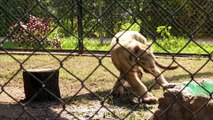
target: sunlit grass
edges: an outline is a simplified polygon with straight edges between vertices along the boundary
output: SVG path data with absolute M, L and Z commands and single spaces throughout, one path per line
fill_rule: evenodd
M 159 40 L 161 39 L 156 40 L 152 46 L 153 51 L 155 52 L 166 53 L 164 52 L 177 53 L 183 53 L 208 54 L 212 52 L 213 52 L 213 43 L 207 43 L 199 41 L 190 41 L 189 39 L 181 38 L 173 38 L 170 40 Z M 84 38 L 83 41 L 84 49 L 88 50 L 101 51 L 109 51 L 111 47 L 110 45 L 110 41 L 103 43 L 100 42 L 100 40 L 91 38 Z M 61 38 L 61 48 L 59 49 L 68 50 L 78 50 L 79 48 L 79 43 L 77 38 L 73 37 L 69 37 L 65 38 Z M 1 46 L 6 49 L 19 48 L 23 49 L 23 47 L 18 47 L 15 43 L 6 41 L 4 42 L 3 42 Z M 47 49 L 54 49 L 49 47 L 48 47 Z M 149 42 L 152 43 L 152 41 Z

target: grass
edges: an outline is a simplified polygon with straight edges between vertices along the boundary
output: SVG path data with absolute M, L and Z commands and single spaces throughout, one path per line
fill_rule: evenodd
M 6 41 L 6 42 L 3 43 L 2 46 L 4 48 L 10 49 L 17 48 L 17 45 L 15 43 Z
M 99 64 L 100 60 L 94 57 L 80 56 L 54 56 L 61 60 L 57 60 L 50 55 L 34 55 L 29 58 L 26 62 L 24 62 L 28 57 L 28 55 L 12 55 L 21 62 L 24 69 L 47 68 L 60 69 L 59 83 L 62 99 L 62 100 L 66 101 L 72 99 L 68 103 L 67 101 L 66 110 L 73 111 L 72 114 L 85 119 L 92 114 L 94 114 L 101 106 L 99 99 L 105 100 L 104 105 L 113 112 L 116 116 L 123 117 L 126 115 L 137 106 L 137 107 L 130 116 L 127 117 L 127 120 L 140 119 L 144 117 L 151 113 L 144 108 L 147 108 L 153 112 L 156 106 L 150 105 L 151 106 L 138 105 L 137 100 L 131 93 L 126 91 L 124 96 L 114 99 L 111 97 L 106 98 L 119 74 L 119 73 L 113 65 L 111 61 L 110 57 L 106 57 L 101 60 L 101 65 Z M 169 82 L 187 82 L 192 79 L 191 75 L 194 75 L 193 79 L 198 81 L 205 79 L 209 79 L 213 80 L 213 62 L 209 61 L 201 70 L 199 70 L 205 63 L 208 59 L 204 58 L 194 59 L 186 58 L 175 58 L 178 63 L 185 68 L 180 67 L 176 70 L 170 71 L 165 71 L 164 75 Z M 0 85 L 2 86 L 6 85 L 4 88 L 5 91 L 16 99 L 19 100 L 23 98 L 23 83 L 22 72 L 23 70 L 18 62 L 8 55 L 2 55 L 1 53 L 0 57 L 1 61 L 0 68 Z M 117 119 L 111 112 L 102 107 L 95 117 L 110 119 Z M 149 88 L 154 84 L 154 78 L 152 75 L 144 73 L 142 80 L 145 85 Z M 8 96 L 3 94 L 4 92 L 0 94 L 0 103 L 15 103 Z M 162 89 L 152 89 L 151 93 L 158 98 L 161 97 L 163 93 Z M 158 58 L 157 60 L 161 63 L 167 65 L 171 63 L 171 59 L 167 58 Z M 62 107 L 61 105 L 57 105 L 52 107 L 51 109 L 58 113 Z M 64 60 L 62 69 L 60 62 Z M 63 116 L 67 116 L 68 114 L 64 113 L 60 114 Z M 112 75 L 107 69 L 116 75 L 117 76 Z M 92 94 L 88 91 L 91 91 L 95 94 Z M 129 88 L 128 84 L 124 85 Z M 85 86 L 82 89 L 82 84 Z M 46 109 L 45 106 L 41 109 Z M 103 68 L 105 67 L 108 69 Z M 80 79 L 81 81 L 77 80 Z
M 87 50 L 101 50 L 99 51 L 103 50 L 102 51 L 106 50 L 110 50 L 110 45 L 109 43 L 103 44 L 100 43 L 100 41 L 92 39 L 85 38 L 83 42 L 84 46 Z M 77 39 L 73 37 L 70 37 L 66 38 L 62 38 L 61 41 L 61 45 L 62 49 L 73 49 L 71 50 L 77 49 L 78 45 L 78 39 Z
M 176 53 L 178 52 L 183 53 L 187 53 L 204 54 L 208 54 L 212 52 L 213 52 L 213 43 L 207 43 L 199 41 L 193 42 L 194 41 L 190 41 L 184 38 L 174 38 L 170 40 L 163 40 L 165 41 L 159 40 L 157 40 L 157 43 L 160 45 L 154 44 L 153 47 L 154 51 L 157 52 L 165 52 L 162 48 L 166 49 L 168 52 L 172 53 Z
M 187 53 L 204 54 L 208 54 L 212 52 L 213 50 L 213 43 L 206 43 L 199 41 L 194 42 L 192 41 L 189 42 L 189 40 L 184 38 L 175 38 L 175 37 L 170 40 L 162 40 L 158 39 L 157 42 L 156 40 L 157 44 L 155 42 L 152 47 L 154 51 L 155 52 L 166 53 L 164 52 L 176 53 L 178 52 L 183 53 Z M 85 38 L 83 42 L 85 49 L 89 50 L 104 51 L 109 51 L 110 49 L 110 45 L 108 41 L 108 43 L 100 44 L 102 43 L 98 40 L 87 38 Z M 74 37 L 70 37 L 66 38 L 61 38 L 61 49 L 71 50 L 75 50 L 78 49 L 78 39 Z M 11 42 L 4 42 L 3 44 L 2 42 L 2 47 L 5 48 L 11 49 L 12 48 L 19 48 L 15 43 Z M 22 48 L 24 47 L 19 47 Z M 47 48 L 50 49 L 52 48 Z

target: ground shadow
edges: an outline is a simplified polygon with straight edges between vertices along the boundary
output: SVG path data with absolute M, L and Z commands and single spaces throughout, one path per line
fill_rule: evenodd
M 93 101 L 94 100 L 99 100 L 101 104 L 103 102 L 108 104 L 113 105 L 120 107 L 124 107 L 131 110 L 136 110 L 147 109 L 147 105 L 146 107 L 145 104 L 139 105 L 137 101 L 135 96 L 129 90 L 131 90 L 131 88 L 129 87 L 127 87 L 128 90 L 126 90 L 124 95 L 119 97 L 113 97 L 112 95 L 108 95 L 110 94 L 110 90 L 100 91 L 96 91 L 92 93 L 87 93 L 74 96 L 70 96 L 62 99 L 65 101 L 67 101 L 72 102 L 82 100 L 84 99 Z M 189 74 L 183 74 L 179 75 L 175 75 L 169 78 L 165 78 L 170 82 L 174 82 L 172 81 L 183 78 L 189 77 Z M 207 78 L 213 75 L 211 72 L 207 72 L 203 73 L 198 73 L 197 72 L 196 77 L 206 76 Z M 152 80 L 144 82 L 145 85 L 149 87 L 156 83 L 154 80 Z M 70 101 L 68 100 L 72 100 Z
M 57 104 L 56 102 L 33 102 L 31 103 L 25 107 L 24 107 L 20 104 L 16 103 L 18 104 L 4 103 L 0 103 L 0 111 L 1 109 L 0 116 L 0 120 L 34 120 L 36 119 L 41 120 L 49 119 L 64 120 L 69 120 L 67 119 L 62 117 L 61 118 L 59 114 L 51 110 L 51 107 Z
M 112 90 L 96 91 L 92 93 L 87 93 L 74 96 L 70 96 L 62 99 L 65 101 L 69 101 L 66 103 L 69 104 L 76 101 L 86 100 L 93 101 L 99 101 L 100 104 L 107 104 L 111 105 L 128 109 L 133 111 L 133 110 L 135 111 L 144 109 L 144 110 L 148 108 L 143 103 L 139 103 L 137 97 L 134 96 L 132 91 L 130 87 L 125 87 L 126 89 L 124 91 L 124 95 L 120 96 L 114 96 L 110 94 L 110 91 Z

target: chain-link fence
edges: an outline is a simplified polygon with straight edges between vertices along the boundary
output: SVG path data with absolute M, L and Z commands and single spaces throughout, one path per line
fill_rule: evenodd
M 199 81 L 208 79 L 210 86 L 213 79 L 213 64 L 212 60 L 213 46 L 213 0 L 173 0 L 169 1 L 161 0 L 124 0 L 120 1 L 114 0 L 13 0 L 0 0 L 0 59 L 0 84 L 1 88 L 0 93 L 0 119 L 131 119 L 183 119 L 177 115 L 169 116 L 170 113 L 179 111 L 191 119 L 196 119 L 205 118 L 205 111 L 212 114 L 212 89 L 202 85 Z M 138 55 L 134 54 L 128 46 L 122 43 L 125 35 L 115 36 L 119 31 L 125 31 L 124 34 L 130 31 L 136 31 L 144 35 L 147 39 L 149 43 L 144 52 Z M 139 59 L 144 59 L 153 60 L 144 57 L 152 46 L 154 53 L 159 53 L 164 54 L 165 58 L 157 57 L 157 61 L 167 64 L 171 67 L 176 64 L 180 67 L 170 72 L 167 68 L 156 74 L 146 68 L 146 64 L 151 64 L 144 62 L 140 63 Z M 179 100 L 180 96 L 191 84 L 199 87 L 200 91 L 204 91 L 207 95 L 201 105 L 190 106 L 185 104 L 182 99 L 191 99 L 188 103 L 193 103 L 195 97 L 183 97 Z M 123 71 L 114 63 L 117 69 L 114 66 L 109 55 L 118 48 L 122 48 L 123 53 L 129 55 L 130 61 L 135 59 L 134 63 Z M 126 80 L 132 87 L 123 83 L 122 79 L 128 79 L 128 76 L 133 73 L 137 73 L 136 78 L 142 78 L 143 83 L 147 86 L 147 91 L 139 96 L 130 81 Z M 168 90 L 154 89 L 155 85 L 162 83 L 157 80 L 164 75 L 167 81 L 181 83 L 186 86 L 179 88 L 178 94 Z M 158 97 L 167 96 L 172 93 L 172 98 L 163 100 L 168 106 L 164 107 L 162 112 L 156 111 L 157 108 L 161 109 L 163 105 L 162 99 L 159 99 L 159 106 L 146 104 L 144 97 L 148 93 Z M 47 81 L 58 77 L 53 77 L 59 71 L 60 75 L 58 79 L 61 95 L 56 94 L 48 84 L 54 86 L 55 84 Z M 42 92 L 47 92 L 56 102 L 34 102 Z M 43 80 L 29 71 L 34 70 L 47 70 L 55 70 Z M 26 100 L 26 86 L 38 87 L 36 93 Z M 125 93 L 121 97 L 116 97 L 111 94 L 111 89 L 124 89 Z M 27 83 L 22 72 L 33 77 L 35 83 Z M 116 39 L 114 45 L 110 47 L 110 43 L 113 37 Z M 187 55 L 187 58 L 178 58 L 182 55 Z M 143 74 L 141 68 L 146 72 L 151 74 Z M 119 55 L 115 54 L 115 59 L 119 59 Z M 120 63 L 126 60 L 122 57 Z M 116 79 L 118 85 L 114 85 Z

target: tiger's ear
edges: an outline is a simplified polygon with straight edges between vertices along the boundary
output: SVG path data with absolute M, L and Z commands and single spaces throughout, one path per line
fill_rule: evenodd
M 134 47 L 134 53 L 137 54 L 138 54 L 138 53 L 141 49 L 138 45 Z

